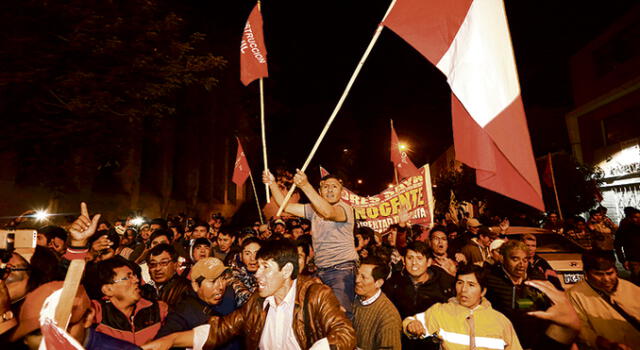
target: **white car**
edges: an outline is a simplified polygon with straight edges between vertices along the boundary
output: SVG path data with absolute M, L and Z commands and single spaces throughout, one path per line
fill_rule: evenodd
M 549 230 L 533 227 L 524 227 L 514 226 L 507 229 L 506 236 L 510 239 L 520 239 L 525 234 L 532 234 L 536 237 L 537 245 L 536 254 L 546 260 L 557 273 L 563 288 L 567 289 L 570 288 L 584 277 L 583 267 L 581 258 L 585 249 L 573 240 L 561 234 L 555 233 Z M 500 228 L 495 228 L 498 232 Z

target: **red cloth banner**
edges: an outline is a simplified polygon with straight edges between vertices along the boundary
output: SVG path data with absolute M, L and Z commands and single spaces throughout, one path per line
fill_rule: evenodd
M 342 201 L 353 207 L 355 214 L 355 218 L 358 226 L 366 226 L 378 232 L 384 232 L 390 225 L 398 223 L 398 210 L 402 204 L 409 208 L 410 220 L 411 224 L 429 225 L 432 221 L 429 205 L 430 202 L 427 178 L 424 176 L 425 168 L 418 169 L 418 175 L 408 177 L 397 184 L 386 189 L 377 195 L 364 197 L 356 194 L 345 188 L 342 193 Z
M 250 170 L 248 162 L 239 139 L 237 139 L 238 145 L 237 154 L 234 167 L 234 171 L 233 175 L 232 180 L 236 185 L 241 186 L 245 182 L 247 178 L 250 174 Z
M 266 47 L 264 43 L 263 26 L 262 17 L 257 3 L 251 13 L 246 23 L 243 33 L 240 49 L 240 63 L 241 81 L 246 86 L 255 80 L 261 78 L 268 77 L 267 56 Z

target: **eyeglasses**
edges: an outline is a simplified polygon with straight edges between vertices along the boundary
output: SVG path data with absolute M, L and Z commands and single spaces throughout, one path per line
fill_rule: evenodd
M 116 280 L 114 280 L 110 283 L 114 284 L 123 281 L 127 281 L 133 279 L 135 277 L 137 277 L 132 273 L 128 273 L 127 276 L 121 278 Z
M 167 267 L 169 263 L 174 262 L 173 260 L 163 260 L 159 262 L 152 262 L 148 263 L 149 268 L 152 269 L 158 267 Z

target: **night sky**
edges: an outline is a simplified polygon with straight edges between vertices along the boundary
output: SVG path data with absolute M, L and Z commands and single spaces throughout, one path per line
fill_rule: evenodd
M 353 1 L 349 0 L 315 2 L 274 0 L 263 0 L 262 7 L 270 76 L 265 81 L 266 105 L 270 164 L 292 168 L 301 167 L 332 111 L 390 2 L 386 0 Z M 400 140 L 411 145 L 409 155 L 417 166 L 435 160 L 452 142 L 449 89 L 443 75 L 409 45 L 388 29 L 384 30 L 307 172 L 315 178 L 319 163 L 330 171 L 348 173 L 349 180 L 366 179 L 359 190 L 365 194 L 373 194 L 380 191 L 393 177 L 393 168 L 389 160 L 389 119 L 393 119 Z M 505 2 L 535 156 L 561 150 L 570 151 L 563 115 L 573 107 L 569 70 L 569 58 L 631 8 L 637 1 L 589 2 L 567 1 L 511 1 Z M 239 77 L 238 49 L 244 22 L 255 2 L 245 0 L 226 3 L 197 0 L 190 4 L 185 14 L 196 30 L 206 32 L 215 54 L 223 55 L 229 62 L 227 73 Z M 253 118 L 255 137 L 259 136 L 258 82 L 240 90 L 244 110 Z M 254 172 L 261 168 L 261 155 L 255 146 L 256 154 L 249 154 Z

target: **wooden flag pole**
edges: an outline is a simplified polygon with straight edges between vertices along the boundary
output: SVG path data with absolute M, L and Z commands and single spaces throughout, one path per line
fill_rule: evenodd
M 263 153 L 264 167 L 265 170 L 268 170 L 267 152 L 266 139 L 265 117 L 264 102 L 264 96 L 263 79 L 262 76 L 259 80 L 260 100 L 261 124 L 262 149 Z M 270 204 L 270 191 L 269 186 L 265 183 L 265 190 L 266 202 Z M 257 2 L 258 10 L 261 11 L 261 1 L 259 0 Z M 255 192 L 255 185 L 254 190 Z
M 55 315 L 55 321 L 61 329 L 66 330 L 71 314 L 73 305 L 85 266 L 85 259 L 75 259 L 71 261 L 64 281 L 59 303 L 56 308 Z
M 558 210 L 558 215 L 559 213 L 560 220 L 563 220 L 563 216 L 561 208 L 557 191 L 556 183 L 554 174 L 552 158 L 550 152 L 548 155 L 548 159 L 550 170 L 553 187 L 555 197 Z
M 384 26 L 382 24 L 392 9 L 396 2 L 396 0 L 392 0 L 392 1 L 381 22 L 376 29 L 375 33 L 353 73 L 344 91 L 320 135 L 316 141 L 312 150 L 306 160 L 303 166 L 300 170 L 304 172 L 307 168 L 316 151 L 323 139 L 345 100 L 353 84 L 370 53 L 373 47 L 377 41 L 381 33 Z M 280 216 L 294 192 L 296 188 L 295 182 L 287 193 L 276 214 L 276 216 Z
M 261 224 L 264 224 L 264 222 L 261 210 L 257 193 L 254 181 L 251 172 L 249 172 L 249 175 L 255 198 Z
M 267 150 L 266 141 L 265 120 L 264 101 L 263 78 L 259 78 L 260 94 L 260 100 L 261 122 L 261 126 L 262 146 L 264 165 L 264 169 L 268 171 Z M 270 191 L 269 186 L 265 183 L 266 202 L 270 204 Z

